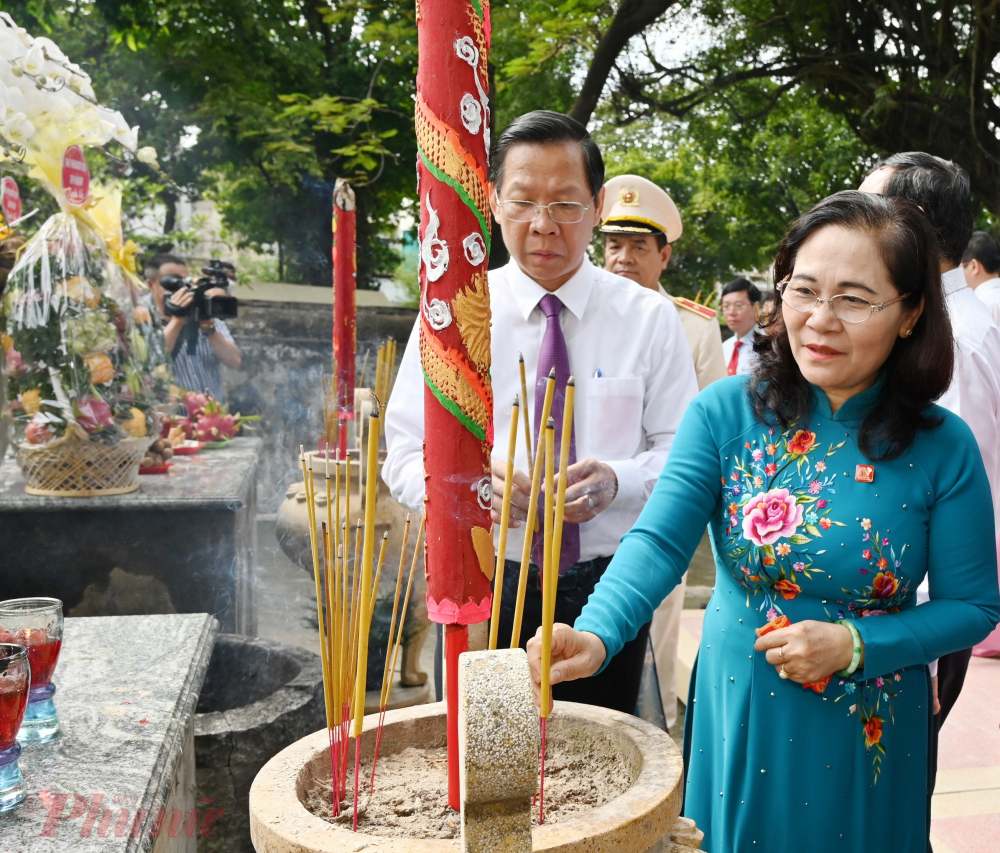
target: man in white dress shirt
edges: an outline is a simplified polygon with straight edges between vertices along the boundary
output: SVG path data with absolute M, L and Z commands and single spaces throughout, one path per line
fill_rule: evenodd
M 938 403 L 963 418 L 972 430 L 982 455 L 990 483 L 997 526 L 1000 531 L 998 489 L 1000 485 L 1000 329 L 992 321 L 988 310 L 967 285 L 960 263 L 973 230 L 973 214 L 969 177 L 963 169 L 952 162 L 921 152 L 908 152 L 894 155 L 882 161 L 860 186 L 859 190 L 907 199 L 922 208 L 936 232 L 941 250 L 940 263 L 942 283 L 956 344 L 956 362 L 951 386 Z M 935 695 L 936 729 L 940 729 L 961 692 L 972 649 L 949 654 L 938 661 Z M 929 579 L 925 579 L 918 593 L 918 603 L 927 600 Z M 936 737 L 932 753 L 931 784 L 936 772 L 937 742 Z
M 1000 269 L 1000 248 L 995 238 L 989 233 L 982 231 L 975 231 L 966 248 L 962 258 L 962 266 L 966 282 L 980 300 L 989 307 L 994 323 L 1000 326 L 1000 278 L 997 273 Z
M 504 482 L 511 404 L 520 390 L 519 352 L 524 358 L 532 423 L 540 416 L 538 398 L 548 374 L 546 354 L 554 342 L 561 349 L 575 379 L 575 461 L 568 469 L 563 557 L 569 541 L 576 540 L 573 565 L 561 565 L 555 620 L 572 624 L 611 559 L 623 534 L 634 524 L 662 469 L 682 414 L 697 391 L 692 359 L 676 309 L 668 301 L 630 281 L 592 266 L 586 251 L 602 207 L 604 167 L 600 152 L 582 124 L 556 112 L 534 111 L 511 122 L 494 145 L 491 159 L 492 207 L 512 259 L 505 267 L 489 272 L 492 319 L 492 379 L 494 396 L 493 515 L 496 523 L 505 489 L 512 488 L 512 505 L 499 634 L 501 644 L 509 643 L 530 484 L 522 430 L 518 436 L 513 483 Z M 417 326 L 405 350 L 386 417 L 387 456 L 382 474 L 395 499 L 417 511 L 423 503 L 423 394 Z M 554 697 L 634 712 L 648 634 L 648 624 L 599 676 L 555 686 Z M 541 623 L 541 594 L 533 558 L 519 643 L 523 648 Z
M 756 360 L 753 350 L 753 344 L 759 331 L 757 311 L 761 301 L 761 294 L 757 287 L 747 279 L 738 277 L 726 284 L 722 290 L 721 308 L 725 322 L 734 334 L 723 342 L 723 355 L 728 375 L 749 375 Z

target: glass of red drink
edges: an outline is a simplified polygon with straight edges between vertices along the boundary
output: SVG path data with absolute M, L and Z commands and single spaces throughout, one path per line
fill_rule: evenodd
M 55 687 L 51 682 L 61 648 L 64 620 L 61 600 L 52 598 L 26 598 L 0 601 L 0 643 L 18 644 L 26 648 L 30 666 L 31 678 L 28 704 L 17 740 L 23 745 L 49 742 L 59 733 L 60 725 L 54 702 Z
M 18 734 L 26 708 L 30 684 L 30 667 L 26 648 L 21 645 L 0 643 L 0 813 L 9 811 L 26 799 L 26 789 L 18 764 L 21 748 L 17 741 Z

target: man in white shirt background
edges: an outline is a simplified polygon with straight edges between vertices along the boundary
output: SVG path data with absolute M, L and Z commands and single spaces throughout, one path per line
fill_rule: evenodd
M 1000 248 L 995 238 L 989 233 L 975 230 L 963 254 L 962 265 L 966 282 L 978 298 L 988 306 L 994 323 L 1000 326 L 1000 278 L 997 273 L 1000 269 Z
M 537 438 L 540 398 L 551 366 L 557 368 L 557 397 L 553 412 L 561 419 L 567 371 L 575 377 L 575 459 L 569 467 L 562 557 L 555 622 L 573 623 L 609 562 L 622 535 L 633 525 L 659 476 L 682 415 L 697 389 L 692 360 L 676 308 L 657 294 L 591 265 L 586 250 L 602 209 L 604 167 L 600 151 L 581 124 L 561 114 L 537 110 L 512 121 L 494 144 L 491 157 L 492 207 L 512 259 L 505 267 L 489 272 L 492 319 L 491 372 L 494 393 L 493 516 L 497 523 L 505 489 L 511 488 L 511 522 L 499 633 L 502 643 L 509 643 L 530 484 L 523 435 L 519 435 L 513 482 L 504 482 L 511 403 L 520 390 L 519 354 L 523 354 L 529 385 L 527 403 Z M 396 500 L 418 511 L 423 504 L 423 394 L 417 326 L 405 350 L 386 417 L 387 456 L 382 475 Z M 648 634 L 647 625 L 599 676 L 554 687 L 554 698 L 600 705 L 632 713 L 635 708 Z M 541 600 L 537 564 L 533 558 L 519 643 L 523 648 L 541 623 Z
M 756 358 L 752 348 L 758 329 L 758 308 L 761 301 L 761 293 L 753 283 L 739 276 L 726 284 L 722 289 L 721 307 L 725 323 L 735 334 L 723 342 L 723 355 L 728 375 L 742 375 L 751 373 Z
M 893 155 L 881 161 L 860 186 L 859 190 L 907 199 L 922 208 L 936 232 L 941 252 L 940 263 L 943 290 L 956 345 L 956 360 L 951 386 L 937 403 L 963 418 L 972 430 L 982 455 L 992 492 L 995 520 L 1000 531 L 998 489 L 1000 485 L 1000 329 L 993 323 L 988 309 L 967 285 L 961 265 L 963 255 L 973 231 L 973 210 L 968 173 L 954 163 L 922 152 L 907 152 Z M 962 689 L 972 649 L 946 655 L 937 662 L 935 698 L 936 730 L 941 728 Z M 927 601 L 929 592 L 929 576 L 918 591 L 917 602 Z M 931 786 L 936 773 L 937 740 L 935 736 L 932 752 Z

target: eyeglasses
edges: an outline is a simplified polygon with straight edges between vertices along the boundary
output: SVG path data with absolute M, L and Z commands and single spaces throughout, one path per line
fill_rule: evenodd
M 738 302 L 734 303 L 724 303 L 722 306 L 723 313 L 734 311 L 742 311 L 750 306 L 750 302 Z
M 809 313 L 822 303 L 828 303 L 834 316 L 843 322 L 855 324 L 864 322 L 877 312 L 908 297 L 910 293 L 905 293 L 890 300 L 874 304 L 863 298 L 850 294 L 839 294 L 830 298 L 821 298 L 811 289 L 801 285 L 789 286 L 790 275 L 777 286 L 782 296 L 783 304 L 800 313 Z
M 531 222 L 542 208 L 546 210 L 553 221 L 560 224 L 574 224 L 582 221 L 586 212 L 593 206 L 593 202 L 587 206 L 577 202 L 553 202 L 544 206 L 527 200 L 512 200 L 500 201 L 497 194 L 496 200 L 506 219 L 512 222 Z

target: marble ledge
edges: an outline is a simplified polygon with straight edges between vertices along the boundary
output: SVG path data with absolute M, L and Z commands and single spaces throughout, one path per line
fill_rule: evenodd
M 56 702 L 63 730 L 51 744 L 24 748 L 20 761 L 29 794 L 26 804 L 0 818 L 0 851 L 27 851 L 48 853 L 147 853 L 154 844 L 148 833 L 156 812 L 167 802 L 213 649 L 219 623 L 207 614 L 67 618 L 62 652 L 55 675 Z M 127 809 L 130 822 L 143 809 L 147 810 L 142 835 L 99 833 L 100 812 L 107 807 L 117 820 L 120 809 Z M 86 832 L 84 809 L 97 813 L 90 832 Z M 61 820 L 48 820 L 59 803 Z
M 71 498 L 25 495 L 23 478 L 11 451 L 0 467 L 0 512 L 52 512 L 72 510 L 214 509 L 239 510 L 248 504 L 250 491 L 255 488 L 257 466 L 261 451 L 262 439 L 254 437 L 239 437 L 224 449 L 203 450 L 192 456 L 174 456 L 174 464 L 167 475 L 141 475 L 139 489 L 129 494 L 88 498 Z

